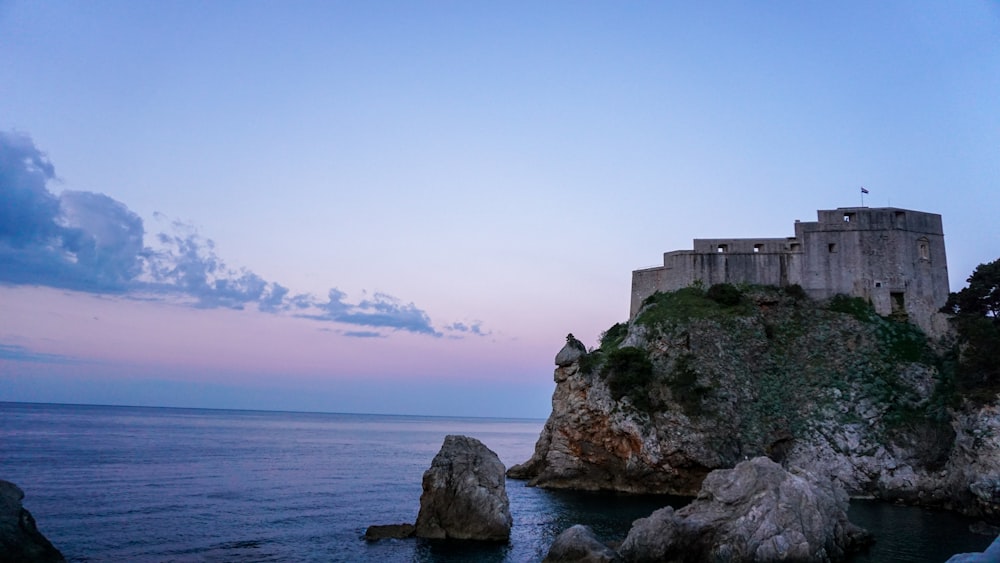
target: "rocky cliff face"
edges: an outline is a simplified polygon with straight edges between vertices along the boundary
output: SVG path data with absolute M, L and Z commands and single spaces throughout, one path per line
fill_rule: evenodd
M 529 461 L 511 468 L 508 475 L 545 487 L 695 495 L 707 473 L 759 455 L 835 480 L 851 494 L 961 510 L 970 514 L 1000 517 L 1000 405 L 971 403 L 955 393 L 945 350 L 903 319 L 880 318 L 861 300 L 846 298 L 820 304 L 790 290 L 763 288 L 739 290 L 730 286 L 706 291 L 696 287 L 651 297 L 631 322 L 614 326 L 603 336 L 600 348 L 556 368 L 552 411 Z
M 0 479 L 0 562 L 39 563 L 57 563 L 66 561 L 61 553 L 53 546 L 51 542 L 38 531 L 34 518 L 22 504 L 23 492 L 16 484 Z

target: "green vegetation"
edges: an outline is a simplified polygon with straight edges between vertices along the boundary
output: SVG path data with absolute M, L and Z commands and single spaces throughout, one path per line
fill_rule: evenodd
M 951 295 L 942 311 L 955 315 L 953 321 L 959 337 L 959 347 L 955 369 L 955 382 L 958 392 L 978 402 L 985 402 L 993 399 L 1000 390 L 1000 258 L 991 262 L 978 265 L 967 280 L 969 286 Z
M 953 395 L 946 364 L 936 356 L 921 329 L 900 319 L 881 317 L 867 300 L 841 294 L 822 306 L 809 307 L 791 306 L 809 300 L 802 288 L 742 287 L 720 284 L 703 291 L 699 286 L 651 296 L 635 323 L 648 327 L 650 338 L 670 342 L 671 355 L 660 356 L 652 380 L 663 387 L 686 415 L 702 417 L 737 416 L 733 430 L 742 451 L 760 453 L 778 442 L 803 435 L 817 419 L 817 412 L 828 408 L 847 423 L 863 420 L 858 412 L 841 410 L 844 393 L 866 398 L 881 415 L 881 431 L 893 439 L 907 440 L 914 435 L 947 436 L 946 409 Z M 905 366 L 916 363 L 926 366 L 907 378 L 901 376 Z M 931 397 L 916 382 L 933 376 Z M 701 350 L 682 349 L 696 339 Z M 650 395 L 657 409 L 655 387 Z
M 648 411 L 651 406 L 649 395 L 653 374 L 653 366 L 644 350 L 634 347 L 624 347 L 608 352 L 601 371 L 601 377 L 605 379 L 607 383 L 612 396 L 616 401 L 628 395 L 637 410 Z
M 918 362 L 933 364 L 935 359 L 926 335 L 916 326 L 893 318 L 878 317 L 876 321 L 877 325 L 876 334 L 890 360 L 896 362 Z
M 628 327 L 627 323 L 617 323 L 601 334 L 600 341 L 600 348 L 603 350 L 610 350 L 618 348 L 627 335 L 628 331 Z
M 827 305 L 827 310 L 850 315 L 862 323 L 874 325 L 878 339 L 892 362 L 920 362 L 933 363 L 934 359 L 925 334 L 917 327 L 907 322 L 904 318 L 879 316 L 870 302 L 861 298 L 840 294 L 833 297 Z
M 703 405 L 702 398 L 712 390 L 712 386 L 699 383 L 699 375 L 693 365 L 693 356 L 689 353 L 685 353 L 676 358 L 674 365 L 667 383 L 674 399 L 688 416 L 696 416 L 703 413 Z
M 623 345 L 631 325 L 617 322 L 601 335 L 600 345 L 580 360 L 581 370 L 604 379 L 615 401 L 627 397 L 636 414 L 653 415 L 672 404 L 688 416 L 702 418 L 731 429 L 731 450 L 753 456 L 804 435 L 820 421 L 832 416 L 840 424 L 876 424 L 873 430 L 894 443 L 915 445 L 928 441 L 924 462 L 929 468 L 945 459 L 953 441 L 948 409 L 956 405 L 960 396 L 973 392 L 985 398 L 1000 391 L 1000 324 L 991 309 L 977 305 L 989 299 L 955 300 L 953 311 L 961 328 L 962 353 L 936 354 L 924 332 L 904 319 L 877 315 L 870 301 L 841 294 L 822 305 L 811 301 L 799 285 L 781 288 L 719 284 L 706 288 L 699 283 L 673 292 L 658 292 L 647 298 L 632 326 L 644 328 L 649 350 Z M 984 295 L 996 295 L 999 282 Z
M 585 374 L 589 375 L 594 373 L 596 369 L 600 366 L 604 358 L 604 354 L 602 349 L 592 349 L 578 359 L 579 365 L 579 369 Z
M 831 298 L 827 306 L 829 310 L 836 312 L 848 314 L 862 322 L 868 322 L 876 320 L 879 317 L 871 303 L 859 297 L 853 297 L 842 294 L 838 294 Z
M 992 262 L 978 265 L 967 280 L 969 285 L 958 292 L 950 294 L 949 298 L 944 308 L 946 312 L 961 316 L 973 316 L 988 319 L 995 324 L 1000 324 L 1000 258 Z
M 714 301 L 725 307 L 730 307 L 738 305 L 741 301 L 742 297 L 741 291 L 731 284 L 726 283 L 712 285 L 705 294 L 705 297 Z
M 681 322 L 699 318 L 730 317 L 751 314 L 754 308 L 743 299 L 742 291 L 730 284 L 716 284 L 705 291 L 700 284 L 670 292 L 657 292 L 650 296 L 643 302 L 644 306 L 636 319 L 636 323 L 656 331 L 674 322 Z
M 798 301 L 808 299 L 808 296 L 802 286 L 798 284 L 792 284 L 794 285 L 785 286 L 783 289 L 786 295 Z

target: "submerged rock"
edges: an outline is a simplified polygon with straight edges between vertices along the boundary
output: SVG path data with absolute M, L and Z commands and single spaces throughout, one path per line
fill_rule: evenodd
M 365 533 L 365 541 L 377 541 L 385 539 L 404 539 L 413 537 L 415 533 L 415 528 L 413 524 L 404 523 L 402 524 L 380 525 L 375 525 L 368 527 Z
M 420 509 L 416 523 L 416 536 L 425 538 L 505 541 L 509 539 L 512 522 L 505 486 L 505 468 L 497 455 L 478 440 L 464 436 L 448 435 L 423 477 Z
M 612 549 L 598 540 L 589 527 L 582 525 L 574 525 L 561 533 L 552 544 L 543 563 L 607 563 L 619 561 L 618 554 Z
M 706 478 L 697 499 L 677 512 L 668 507 L 636 521 L 619 551 L 625 561 L 694 561 L 751 562 L 779 561 L 824 562 L 841 560 L 851 551 L 869 541 L 868 533 L 849 522 L 847 517 L 848 497 L 842 488 L 829 481 L 818 480 L 802 472 L 789 472 L 768 458 L 761 457 L 738 464 L 734 469 L 713 471 Z
M 65 561 L 63 555 L 38 531 L 33 516 L 22 506 L 23 492 L 17 485 L 0 479 L 0 562 L 38 563 L 61 562 Z

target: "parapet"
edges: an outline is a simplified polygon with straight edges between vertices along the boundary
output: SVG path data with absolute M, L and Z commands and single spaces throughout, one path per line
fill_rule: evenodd
M 794 222 L 795 236 L 782 238 L 727 238 L 693 239 L 692 250 L 677 250 L 663 253 L 663 266 L 633 271 L 630 316 L 637 314 L 643 300 L 656 291 L 673 291 L 697 282 L 707 286 L 718 283 L 773 285 L 780 286 L 800 285 L 810 297 L 820 299 L 844 294 L 868 299 L 880 314 L 904 314 L 930 333 L 931 319 L 946 301 L 949 293 L 942 220 L 939 214 L 896 208 L 845 207 L 817 212 L 817 222 Z

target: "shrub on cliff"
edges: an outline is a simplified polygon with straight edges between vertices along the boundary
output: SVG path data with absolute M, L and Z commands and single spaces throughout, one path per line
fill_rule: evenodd
M 804 300 L 808 298 L 807 294 L 800 284 L 793 284 L 788 286 L 784 286 L 783 289 L 786 294 L 794 299 L 799 301 Z
M 604 358 L 604 353 L 602 348 L 588 350 L 588 352 L 579 358 L 579 368 L 581 372 L 588 375 L 593 373 L 601 364 Z
M 628 395 L 637 410 L 649 410 L 651 404 L 649 398 L 649 389 L 653 374 L 653 366 L 646 352 L 639 348 L 629 346 L 617 349 L 608 353 L 600 375 L 606 380 L 612 396 L 616 401 Z
M 664 316 L 672 316 L 681 318 L 698 317 L 703 316 L 707 312 L 717 309 L 717 304 L 705 297 L 705 292 L 701 287 L 691 286 L 674 291 L 662 292 L 658 291 L 646 298 L 643 303 L 644 307 L 640 313 L 638 319 L 642 324 L 649 324 Z
M 723 306 L 734 306 L 740 303 L 742 295 L 739 289 L 730 283 L 713 284 L 707 291 L 705 296 Z
M 827 308 L 832 311 L 849 314 L 862 322 L 871 322 L 879 317 L 871 303 L 864 299 L 859 297 L 853 297 L 843 294 L 837 294 L 828 301 Z
M 601 334 L 600 341 L 600 348 L 607 351 L 618 347 L 628 334 L 628 323 L 617 323 Z

